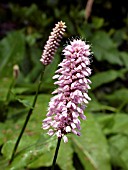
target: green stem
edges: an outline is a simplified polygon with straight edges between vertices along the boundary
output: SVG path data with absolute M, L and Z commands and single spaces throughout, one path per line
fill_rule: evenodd
M 54 170 L 57 158 L 60 145 L 61 141 L 62 138 L 60 138 L 62 137 L 58 138 L 58 140 L 55 152 L 53 161 L 51 170 Z
M 9 101 L 10 96 L 11 92 L 12 89 L 15 83 L 15 79 L 13 77 L 11 83 L 12 84 L 10 84 L 6 98 L 6 103 L 10 102 Z
M 9 162 L 10 164 L 13 160 L 17 149 L 22 136 L 26 127 L 31 115 L 32 115 L 33 110 L 35 106 L 37 100 L 38 94 L 41 84 L 42 81 L 45 68 L 45 66 L 41 74 L 38 86 L 36 91 L 35 98 L 34 98 L 32 106 L 28 112 L 28 113 L 25 120 L 24 124 L 19 135 L 14 147 L 11 158 Z

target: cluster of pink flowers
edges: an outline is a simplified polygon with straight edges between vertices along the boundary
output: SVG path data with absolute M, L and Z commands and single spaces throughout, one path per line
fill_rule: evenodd
M 90 89 L 89 83 L 90 85 L 91 81 L 87 78 L 89 77 L 91 73 L 91 69 L 89 67 L 90 63 L 90 59 L 89 56 L 91 55 L 90 48 L 90 47 L 86 42 L 79 39 L 75 40 L 74 38 L 74 40 L 70 42 L 70 44 L 65 47 L 62 53 L 66 56 L 65 57 L 61 63 L 59 64 L 59 68 L 56 72 L 56 75 L 52 78 L 54 79 L 58 79 L 54 84 L 58 85 L 58 88 L 51 94 L 55 94 L 51 99 L 49 103 L 48 113 L 46 114 L 47 118 L 44 119 L 42 124 L 42 128 L 46 130 L 47 128 L 49 136 L 55 135 L 59 138 L 63 138 L 64 142 L 68 142 L 67 134 L 69 133 L 73 133 L 79 136 L 81 127 L 80 126 L 80 118 L 84 120 L 87 118 L 84 114 L 84 110 L 89 100 L 91 100 L 89 96 L 88 95 L 88 89 Z
M 52 31 L 50 36 L 49 37 L 48 42 L 47 40 L 45 47 L 44 45 L 44 49 L 40 60 L 44 65 L 47 65 L 51 63 L 53 59 L 55 53 L 57 49 L 62 38 L 65 31 L 65 29 L 66 27 L 64 22 L 61 21 L 59 22 L 54 26 L 56 27 L 52 29 L 54 30 Z

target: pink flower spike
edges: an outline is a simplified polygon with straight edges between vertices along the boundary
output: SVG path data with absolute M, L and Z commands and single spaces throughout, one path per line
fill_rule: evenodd
M 54 57 L 54 55 L 59 45 L 65 31 L 66 26 L 64 22 L 61 21 L 59 22 L 54 26 L 56 27 L 52 29 L 54 30 L 52 31 L 50 36 L 49 37 L 48 42 L 47 40 L 45 47 L 44 45 L 44 49 L 40 60 L 41 61 L 43 65 L 47 65 L 51 63 Z
M 86 106 L 91 99 L 88 95 L 88 89 L 90 89 L 89 83 L 90 85 L 91 81 L 87 78 L 89 77 L 91 73 L 91 69 L 89 67 L 90 63 L 89 58 L 90 60 L 89 55 L 91 54 L 90 50 L 90 46 L 84 41 L 80 40 L 77 39 L 70 42 L 70 44 L 65 47 L 62 53 L 66 56 L 65 57 L 61 63 L 59 65 L 59 69 L 54 73 L 56 73 L 53 79 L 57 79 L 58 80 L 54 83 L 59 87 L 51 94 L 54 94 L 49 103 L 48 114 L 47 112 L 47 117 L 43 122 L 43 129 L 49 129 L 48 133 L 50 136 L 55 135 L 59 137 L 63 138 L 64 142 L 68 142 L 67 134 L 72 133 L 78 136 L 80 136 L 81 124 L 80 119 L 85 120 L 86 120 L 86 116 L 84 115 L 84 111 L 86 107 Z

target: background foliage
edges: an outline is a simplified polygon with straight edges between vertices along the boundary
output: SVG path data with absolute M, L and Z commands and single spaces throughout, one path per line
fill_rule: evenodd
M 62 60 L 63 56 L 61 51 L 64 44 L 66 44 L 68 39 L 81 37 L 92 45 L 93 56 L 91 57 L 93 61 L 91 65 L 92 73 L 91 79 L 92 83 L 90 93 L 92 100 L 89 104 L 85 112 L 88 121 L 82 121 L 82 137 L 77 137 L 74 135 L 69 135 L 70 141 L 66 144 L 62 143 L 59 153 L 56 169 L 71 170 L 128 170 L 128 87 L 128 22 L 127 13 L 128 5 L 124 0 L 120 1 L 108 0 L 95 0 L 93 4 L 91 15 L 87 21 L 85 18 L 85 8 L 87 1 L 79 0 L 70 0 L 61 1 L 57 0 L 33 1 L 19 1 L 0 2 L 0 83 L 0 157 L 0 168 L 7 170 L 28 170 L 49 169 L 51 165 L 56 144 L 56 138 L 49 138 L 41 128 L 41 124 L 42 120 L 45 116 L 47 110 L 47 106 L 54 88 L 52 77 L 57 68 L 57 64 Z M 65 36 L 52 64 L 46 69 L 35 110 L 28 124 L 20 144 L 14 160 L 11 165 L 7 165 L 12 153 L 13 147 L 24 121 L 26 114 L 32 103 L 42 66 L 39 60 L 45 43 L 54 24 L 61 20 L 67 24 L 67 30 Z M 9 88 L 13 78 L 13 65 L 18 64 L 20 68 L 20 74 L 14 85 L 9 100 L 6 99 Z

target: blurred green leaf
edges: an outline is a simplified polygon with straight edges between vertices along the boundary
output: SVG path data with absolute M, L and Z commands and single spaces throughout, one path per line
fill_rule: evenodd
M 34 135 L 35 136 L 28 135 L 30 136 L 27 136 L 23 137 L 21 142 L 19 148 L 20 151 L 15 155 L 15 159 L 14 160 L 11 164 L 12 165 L 7 166 L 7 169 L 12 169 L 17 170 L 19 167 L 19 169 L 23 168 L 28 167 L 29 164 L 34 163 L 34 166 L 38 167 L 39 165 L 39 162 L 38 163 L 38 164 L 35 164 L 37 160 L 40 161 L 40 166 L 43 166 L 50 165 L 51 162 L 49 160 L 51 159 L 52 162 L 52 159 L 51 152 L 53 148 L 55 148 L 56 143 L 55 140 L 53 142 L 53 138 L 47 138 L 47 141 L 45 138 L 45 143 L 43 140 L 40 148 L 37 148 L 36 145 L 36 141 L 37 141 L 39 137 Z M 3 155 L 7 158 L 10 159 L 11 153 L 14 146 L 14 141 L 9 141 L 3 146 L 2 151 Z M 47 159 L 47 163 L 46 161 Z M 32 165 L 31 166 L 32 168 Z M 39 160 L 38 159 L 39 158 Z
M 9 89 L 9 87 L 12 81 L 12 78 L 8 77 L 3 77 L 2 79 L 1 77 L 0 88 L 0 95 L 2 101 L 3 99 L 3 102 L 6 98 L 7 93 Z
M 92 101 L 94 100 L 90 101 L 87 108 L 86 107 L 86 111 L 95 112 L 106 111 L 107 110 L 108 111 L 115 112 L 118 110 L 114 107 L 113 107 L 106 105 L 99 103 L 101 102 L 96 101 Z
M 8 72 L 9 72 L 8 66 L 9 68 L 10 66 L 10 70 L 13 70 L 13 65 L 15 64 L 19 64 L 21 61 L 25 53 L 25 37 L 22 31 L 16 31 L 9 33 L 5 38 L 0 41 L 0 74 L 4 73 L 3 72 L 3 71 L 7 73 Z M 6 67 L 7 69 L 4 68 Z
M 83 165 L 86 170 L 100 170 L 98 169 L 110 170 L 110 159 L 109 155 L 107 142 L 102 132 L 100 127 L 96 121 L 91 114 L 87 114 L 86 112 L 87 119 L 85 123 L 84 121 L 82 124 L 82 128 L 81 133 L 82 133 L 81 137 L 75 136 L 75 134 L 72 138 L 74 148 L 76 153 L 78 154 L 79 158 Z
M 111 157 L 112 164 L 119 167 L 124 170 L 127 170 L 128 168 L 128 136 L 120 134 L 118 135 L 112 136 L 109 140 L 110 149 Z
M 95 15 L 92 19 L 92 23 L 94 28 L 98 29 L 102 27 L 104 24 L 104 18 L 95 17 Z
M 92 84 L 91 85 L 92 90 L 93 90 L 102 85 L 113 81 L 117 79 L 118 78 L 124 78 L 124 74 L 128 71 L 127 69 L 122 69 L 117 71 L 115 70 L 110 70 L 99 73 L 97 73 L 91 77 Z
M 123 43 L 123 39 L 124 40 L 126 35 L 124 34 L 126 34 L 124 30 L 125 29 L 118 29 L 120 30 L 114 29 L 113 30 L 114 33 L 113 38 L 114 42 L 119 46 Z
M 122 103 L 126 105 L 128 102 L 128 89 L 124 88 L 122 88 L 117 90 L 111 94 L 105 96 L 105 98 L 109 100 L 109 101 L 115 105 L 116 105 L 120 106 Z
M 102 128 L 104 133 L 107 135 L 115 134 L 119 133 L 118 134 L 128 135 L 128 115 L 123 113 L 119 113 L 115 114 L 107 115 L 102 115 L 100 114 L 97 118 Z
M 112 40 L 111 38 L 110 40 L 110 38 L 106 32 L 101 31 L 97 31 L 93 36 L 91 40 L 92 45 L 93 43 L 92 49 L 97 60 L 100 61 L 105 61 L 103 60 L 107 61 L 112 64 L 117 64 L 122 66 L 123 65 L 123 61 L 121 60 L 119 51 L 117 50 L 116 46 Z
M 114 123 L 111 129 L 111 133 L 121 133 L 125 135 L 128 135 L 128 115 L 121 113 L 119 115 L 119 113 L 115 115 L 114 118 Z
M 26 40 L 27 42 L 30 46 L 34 45 L 37 39 L 42 37 L 41 34 L 40 34 L 36 32 L 31 34 L 30 34 L 26 36 Z
M 20 144 L 18 148 L 16 156 L 13 162 L 8 168 L 9 169 L 16 169 L 26 167 L 30 164 L 34 162 L 36 162 L 32 165 L 36 167 L 41 166 L 50 166 L 53 158 L 51 155 L 51 151 L 54 147 L 55 149 L 56 142 L 55 138 L 51 138 L 47 135 L 45 135 L 46 133 L 44 130 L 44 135 L 42 134 L 43 130 L 42 128 L 41 130 L 42 117 L 45 117 L 46 112 L 49 99 L 50 96 L 46 95 L 41 95 L 39 96 L 38 97 L 38 101 L 35 108 L 30 120 L 27 126 L 23 136 L 20 142 Z M 12 119 L 10 119 L 0 126 L 2 131 L 1 138 L 1 143 L 4 142 L 4 144 L 2 148 L 2 154 L 8 161 L 11 156 L 12 150 L 14 146 L 14 144 L 21 129 L 23 125 L 25 117 L 23 117 L 15 122 L 15 124 L 11 123 L 15 120 L 13 116 Z M 34 99 L 30 96 L 26 99 L 30 101 Z M 16 131 L 15 132 L 15 133 L 12 132 Z M 37 165 L 36 163 L 37 160 Z
M 120 52 L 121 57 L 123 61 L 126 68 L 128 68 L 128 53 L 126 52 Z
M 21 103 L 26 107 L 31 108 L 32 108 L 32 104 L 27 100 L 16 99 Z
M 105 135 L 111 133 L 111 129 L 112 129 L 115 122 L 115 118 L 114 120 L 115 116 L 115 114 L 106 115 L 104 114 L 98 113 L 100 114 L 95 115 L 95 117 L 99 123 L 103 131 L 103 132 Z

